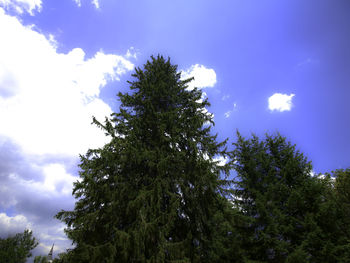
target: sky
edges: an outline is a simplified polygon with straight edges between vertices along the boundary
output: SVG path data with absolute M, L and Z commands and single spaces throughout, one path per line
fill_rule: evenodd
M 191 85 L 202 89 L 211 104 L 209 110 L 214 117 L 213 133 L 218 133 L 219 141 L 228 138 L 231 146 L 237 129 L 245 136 L 279 132 L 294 144 L 312 163 L 315 174 L 350 167 L 350 121 L 350 2 L 346 0 L 217 0 L 168 0 L 0 0 L 0 238 L 30 228 L 40 242 L 33 254 L 46 254 L 55 242 L 54 255 L 72 246 L 63 231 L 65 226 L 53 217 L 60 209 L 71 210 L 74 206 L 74 199 L 71 194 L 73 182 L 78 179 L 79 154 L 83 154 L 90 148 L 100 147 L 107 142 L 102 131 L 91 124 L 93 115 L 100 120 L 119 109 L 116 93 L 128 91 L 128 84 L 135 67 L 142 67 L 150 56 L 160 54 L 171 59 L 183 76 L 196 78 Z

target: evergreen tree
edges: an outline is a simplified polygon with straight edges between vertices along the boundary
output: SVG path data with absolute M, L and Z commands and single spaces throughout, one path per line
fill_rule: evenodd
M 327 174 L 323 180 L 328 185 L 328 189 L 327 201 L 323 207 L 322 212 L 319 218 L 323 227 L 325 238 L 328 242 L 328 246 L 325 247 L 322 252 L 321 257 L 331 259 L 324 262 L 350 262 L 350 169 L 338 169 L 331 174 Z
M 38 245 L 38 243 L 35 238 L 32 234 L 32 231 L 26 230 L 22 233 L 18 233 L 5 239 L 0 239 L 0 263 L 25 263 L 27 259 L 32 256 L 31 251 L 33 249 Z
M 336 203 L 336 207 L 341 211 L 341 218 L 343 222 L 342 224 L 343 228 L 341 232 L 343 232 L 344 236 L 350 241 L 350 168 L 346 169 L 339 169 L 333 172 L 332 174 L 332 178 L 334 178 L 334 194 L 335 194 L 334 198 Z
M 104 122 L 94 121 L 112 139 L 103 148 L 89 150 L 85 156 L 81 156 L 80 173 L 81 180 L 75 183 L 73 193 L 78 200 L 73 211 L 61 211 L 56 217 L 68 225 L 66 232 L 68 236 L 77 246 L 66 255 L 74 262 L 231 262 L 233 242 L 231 208 L 225 196 L 227 183 L 225 175 L 228 175 L 229 166 L 219 166 L 214 157 L 226 155 L 225 142 L 217 143 L 216 136 L 210 134 L 212 117 L 204 108 L 210 105 L 206 99 L 202 99 L 202 92 L 196 88 L 192 90 L 188 89 L 188 83 L 193 79 L 181 80 L 181 75 L 170 61 L 158 56 L 145 64 L 143 69 L 137 68 L 132 76 L 137 80 L 129 82 L 132 93 L 117 94 L 121 102 L 120 111 Z M 239 261 L 238 255 L 234 257 Z
M 40 256 L 36 256 L 34 259 L 34 263 L 47 263 L 49 262 L 47 256 L 39 255 Z
M 337 262 L 335 256 L 330 252 L 335 243 L 332 235 L 333 227 L 329 222 L 334 219 L 334 214 L 330 208 L 332 204 L 328 201 L 329 191 L 328 182 L 317 177 L 311 176 L 312 165 L 293 145 L 280 135 L 268 136 L 262 140 L 255 136 L 250 139 L 245 139 L 238 132 L 238 140 L 234 144 L 235 148 L 231 155 L 233 165 L 237 173 L 235 180 L 234 199 L 235 206 L 239 209 L 244 219 L 239 231 L 242 238 L 242 247 L 246 254 L 247 262 Z

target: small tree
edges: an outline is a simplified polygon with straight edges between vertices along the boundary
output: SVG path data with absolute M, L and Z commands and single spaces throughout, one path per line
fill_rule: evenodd
M 13 263 L 25 263 L 27 259 L 32 256 L 31 252 L 38 244 L 38 243 L 32 234 L 32 231 L 26 230 L 22 233 L 18 233 L 5 239 L 0 239 L 0 262 Z
M 77 246 L 68 254 L 74 262 L 151 262 L 225 262 L 230 256 L 232 228 L 229 203 L 224 197 L 226 180 L 221 176 L 228 173 L 228 166 L 219 166 L 214 158 L 218 156 L 226 156 L 225 142 L 217 143 L 216 137 L 210 134 L 211 127 L 206 123 L 213 123 L 212 117 L 204 108 L 209 105 L 207 99 L 202 100 L 202 92 L 197 89 L 189 90 L 187 84 L 193 79 L 181 80 L 181 75 L 170 61 L 158 56 L 145 64 L 143 70 L 137 68 L 132 76 L 137 80 L 129 82 L 132 93 L 118 94 L 121 104 L 120 111 L 103 123 L 93 120 L 111 138 L 110 142 L 100 149 L 89 150 L 85 156 L 81 156 L 80 173 L 81 180 L 74 185 L 73 193 L 77 199 L 74 211 L 61 211 L 56 217 L 67 224 L 66 234 Z

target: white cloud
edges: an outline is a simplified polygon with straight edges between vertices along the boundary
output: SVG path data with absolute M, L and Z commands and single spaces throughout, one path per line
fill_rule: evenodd
M 268 107 L 270 110 L 271 111 L 277 111 L 281 112 L 286 111 L 290 111 L 292 107 L 292 98 L 296 95 L 294 94 L 290 94 L 290 95 L 278 93 L 276 93 L 274 94 L 268 98 Z
M 98 9 L 100 8 L 99 0 L 91 0 L 91 4 L 93 4 L 97 10 Z M 78 5 L 76 6 L 81 7 L 82 3 L 81 5 L 81 0 L 72 0 Z
M 207 68 L 203 65 L 195 64 L 196 65 L 192 65 L 189 69 L 182 71 L 181 72 L 181 78 L 183 79 L 187 79 L 193 77 L 195 77 L 193 81 L 189 83 L 189 89 L 193 89 L 195 87 L 200 88 L 204 88 L 213 87 L 216 83 L 216 74 L 214 70 L 215 69 L 211 69 Z
M 316 174 L 314 170 L 311 170 L 309 175 L 312 177 L 315 177 Z
M 216 164 L 219 166 L 223 166 L 227 164 L 228 160 L 228 158 L 221 156 L 217 157 L 212 160 L 219 163 Z
M 318 173 L 313 170 L 311 170 L 309 174 L 311 177 L 315 177 L 319 179 L 326 179 L 327 177 L 327 175 L 326 174 Z M 330 180 L 333 181 L 335 180 L 335 177 L 330 177 Z
M 237 103 L 233 103 L 233 109 L 228 111 L 224 113 L 225 118 L 229 118 L 234 111 L 237 110 Z
M 92 4 L 94 5 L 96 9 L 99 9 L 100 8 L 99 1 L 97 0 L 92 0 Z
M 129 59 L 130 58 L 137 59 L 137 57 L 140 52 L 135 49 L 134 47 L 130 47 L 127 51 L 126 55 L 124 56 Z
M 49 250 L 46 248 L 55 242 L 55 252 L 61 252 L 70 247 L 71 242 L 66 237 L 63 230 L 65 225 L 52 217 L 61 209 L 69 210 L 72 209 L 74 202 L 71 195 L 72 187 L 72 182 L 76 181 L 77 177 L 70 175 L 62 163 L 34 163 L 39 160 L 36 158 L 30 162 L 30 158 L 21 156 L 21 153 L 11 150 L 8 153 L 8 158 L 1 156 L 0 160 L 2 183 L 2 187 L 0 187 L 0 207 L 6 211 L 15 211 L 19 214 L 11 216 L 5 213 L 0 214 L 0 236 L 6 236 L 9 234 L 21 233 L 26 228 L 33 230 L 33 234 L 40 242 L 39 246 L 34 250 L 33 254 L 47 254 Z M 2 165 L 6 162 L 12 160 L 12 162 L 7 168 Z M 11 148 L 2 146 L 1 151 L 8 150 Z M 6 200 L 6 196 L 11 196 L 11 200 Z
M 35 154 L 66 154 L 75 156 L 79 153 L 83 153 L 89 148 L 97 147 L 106 142 L 102 132 L 91 124 L 93 115 L 102 120 L 112 112 L 110 107 L 99 98 L 100 90 L 109 81 L 118 80 L 119 76 L 134 68 L 133 64 L 122 56 L 97 52 L 94 57 L 86 60 L 84 51 L 78 47 L 67 54 L 58 53 L 51 37 L 47 38 L 43 35 L 21 24 L 17 18 L 9 16 L 0 8 L 0 24 L 5 26 L 0 27 L 0 34 L 2 38 L 0 45 L 0 120 L 1 124 L 0 135 L 8 137 L 21 146 L 25 152 Z
M 232 112 L 231 110 L 229 111 L 228 111 L 224 113 L 225 117 L 225 118 L 229 118 Z
M 228 95 L 224 95 L 221 99 L 224 101 L 230 98 L 230 95 L 226 94 Z
M 0 232 L 0 236 L 6 238 L 9 233 L 13 234 L 23 232 L 25 228 L 26 229 L 31 229 L 31 225 L 28 221 L 26 217 L 23 215 L 17 215 L 12 217 L 8 216 L 4 213 L 0 213 L 0 224 L 1 228 Z
M 42 1 L 40 0 L 0 0 L 0 6 L 4 7 L 6 9 L 11 9 L 15 11 L 19 14 L 24 14 L 22 13 L 27 12 L 31 15 L 34 15 L 34 11 L 40 12 L 42 7 Z
M 7 184 L 9 185 L 15 186 L 17 191 L 20 189 L 28 195 L 36 195 L 37 198 L 47 199 L 68 197 L 70 198 L 72 193 L 73 183 L 77 181 L 80 178 L 70 175 L 65 169 L 64 165 L 56 163 L 52 163 L 41 166 L 39 170 L 43 176 L 43 180 L 39 181 L 32 179 L 26 179 L 22 178 L 20 174 L 13 173 L 8 176 Z M 7 191 L 15 198 L 19 199 L 22 197 L 16 193 L 12 191 Z M 16 200 L 12 204 L 16 204 L 18 200 Z M 1 193 L 2 195 L 5 193 Z
M 87 149 L 101 146 L 107 141 L 101 130 L 91 124 L 93 115 L 102 120 L 112 112 L 111 107 L 100 98 L 100 91 L 110 81 L 118 80 L 121 75 L 135 67 L 126 57 L 100 51 L 90 58 L 86 58 L 85 52 L 78 47 L 65 54 L 57 52 L 57 43 L 52 35 L 45 36 L 35 31 L 34 26 L 26 27 L 22 25 L 18 18 L 7 15 L 4 9 L 0 7 L 0 124 L 0 164 L 0 175 L 1 179 L 0 190 L 0 208 L 7 212 L 13 208 L 17 215 L 0 214 L 0 234 L 16 233 L 22 232 L 24 228 L 33 226 L 33 233 L 42 242 L 37 249 L 41 253 L 52 245 L 53 240 L 58 240 L 56 249 L 61 251 L 71 245 L 63 232 L 63 224 L 52 218 L 60 209 L 71 210 L 75 202 L 71 196 L 72 184 L 77 178 L 72 172 L 79 153 L 85 153 Z M 27 12 L 33 12 L 41 7 L 41 1 L 16 1 L 16 3 L 40 3 L 33 8 L 26 9 Z M 9 1 L 0 0 L 3 5 Z M 11 144 L 7 145 L 8 140 Z
M 214 113 L 209 112 L 207 108 L 201 108 L 203 109 L 199 109 L 197 110 L 208 116 L 210 116 L 211 119 L 214 120 L 214 115 L 215 117 Z M 197 103 L 201 103 L 208 97 L 206 92 L 203 91 L 202 94 L 201 98 L 196 101 Z M 212 124 L 208 121 L 204 123 L 205 127 L 206 125 L 210 125 Z
M 65 167 L 61 164 L 54 163 L 52 164 L 47 165 L 43 168 L 44 176 L 45 174 L 44 188 L 51 192 L 58 192 L 67 195 L 71 195 L 72 193 L 73 182 L 77 181 L 77 178 L 66 172 Z
M 41 181 L 25 180 L 14 174 L 10 176 L 10 179 L 20 185 L 24 188 L 43 196 L 48 196 L 71 195 L 72 193 L 73 182 L 77 181 L 78 177 L 73 176 L 66 171 L 64 165 L 57 163 L 51 163 L 40 167 L 45 180 Z
M 212 87 L 216 84 L 216 74 L 214 70 L 206 68 L 204 65 L 194 64 L 196 65 L 192 65 L 189 69 L 185 70 L 181 70 L 181 78 L 182 80 L 194 77 L 194 80 L 189 83 L 188 84 L 188 89 L 191 90 L 195 87 L 199 88 L 199 89 L 203 88 Z M 202 97 L 196 102 L 201 103 L 204 99 L 208 97 L 206 92 L 202 92 Z M 214 119 L 214 114 L 209 112 L 205 107 L 202 111 L 204 114 L 208 114 L 211 115 L 211 118 Z M 211 124 L 208 122 L 204 124 L 206 125 Z
M 77 7 L 81 7 L 81 0 L 74 0 L 74 2 L 79 6 Z
M 71 242 L 66 239 L 64 232 L 62 223 L 57 224 L 56 220 L 50 220 L 51 224 L 46 225 L 34 226 L 30 223 L 27 217 L 23 215 L 9 216 L 4 213 L 0 213 L 0 237 L 5 238 L 9 236 L 14 235 L 18 233 L 22 233 L 26 229 L 33 231 L 33 236 L 40 242 L 38 246 L 34 249 L 33 254 L 38 255 L 47 254 L 51 247 L 53 242 L 56 244 L 54 249 L 55 255 L 62 252 L 71 247 Z

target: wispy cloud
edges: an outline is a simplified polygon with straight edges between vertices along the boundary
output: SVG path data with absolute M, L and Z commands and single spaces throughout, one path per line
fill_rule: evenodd
M 96 9 L 100 9 L 100 5 L 99 0 L 91 0 L 91 4 L 94 5 L 94 6 Z M 82 5 L 82 4 L 81 0 L 72 0 L 78 5 L 76 6 L 81 7 Z
M 128 59 L 137 59 L 137 58 L 140 53 L 140 52 L 133 47 L 130 47 L 127 51 L 125 57 Z
M 30 15 L 34 15 L 34 11 L 40 12 L 42 7 L 42 1 L 40 0 L 0 0 L 0 6 L 8 10 L 13 10 L 17 13 L 19 14 L 23 14 L 25 12 L 29 13 Z
M 79 6 L 77 7 L 81 7 L 81 0 L 72 0 Z
M 224 101 L 230 98 L 230 95 L 227 94 L 227 95 L 222 96 L 221 100 Z
M 270 111 L 280 111 L 278 112 L 290 111 L 293 105 L 292 102 L 292 100 L 295 95 L 296 94 L 290 94 L 290 95 L 279 93 L 274 93 L 273 95 L 268 98 L 268 107 Z
M 97 0 L 92 0 L 92 4 L 94 5 L 96 9 L 99 9 L 100 8 L 99 1 Z
M 297 64 L 297 67 L 301 67 L 312 64 L 319 63 L 319 61 L 315 59 L 309 57 L 302 61 Z
M 233 105 L 233 109 L 230 110 L 224 113 L 225 118 L 229 118 L 233 112 L 237 110 L 237 103 L 234 103 Z

